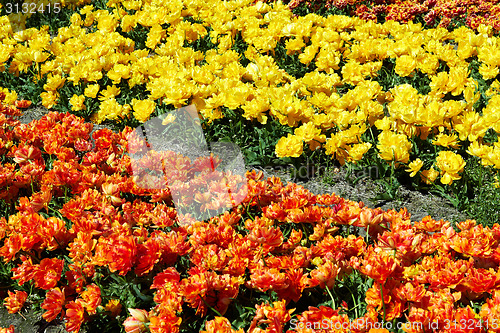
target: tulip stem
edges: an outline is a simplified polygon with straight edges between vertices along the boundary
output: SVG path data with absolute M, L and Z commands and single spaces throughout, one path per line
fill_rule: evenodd
M 349 291 L 351 295 L 352 300 L 353 300 L 354 307 L 349 310 L 355 310 L 355 315 L 357 319 L 358 317 L 358 309 L 357 309 L 360 304 L 361 303 L 357 303 L 355 299 L 354 294 L 348 286 L 346 284 L 346 286 Z
M 329 289 L 328 285 L 325 284 L 326 289 L 328 293 L 329 294 L 332 301 L 333 309 L 336 309 L 336 304 L 334 298 Z
M 216 314 L 218 315 L 216 316 L 223 317 L 221 313 L 217 310 L 208 304 L 202 296 L 199 296 L 201 300 L 205 303 L 205 305 L 209 308 Z M 239 328 L 235 327 L 231 322 L 231 327 L 232 325 L 233 329 L 237 330 Z
M 385 323 L 386 319 L 386 311 L 384 297 L 383 291 L 383 287 L 381 283 L 379 282 L 381 298 L 382 298 L 383 315 L 383 323 Z
M 365 242 L 368 246 L 369 238 L 369 230 L 370 226 L 368 223 L 366 230 L 366 240 Z
M 222 316 L 219 311 L 218 311 L 207 303 L 202 296 L 199 296 L 201 300 L 205 303 L 205 305 L 218 315 L 219 317 L 223 317 Z

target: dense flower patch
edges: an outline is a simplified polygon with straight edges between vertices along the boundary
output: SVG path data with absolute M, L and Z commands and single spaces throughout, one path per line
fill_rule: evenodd
M 68 22 L 58 30 L 46 25 L 13 33 L 8 17 L 0 17 L 0 79 L 12 90 L 2 89 L 0 116 L 0 274 L 5 308 L 14 313 L 30 308 L 41 311 L 46 322 L 64 321 L 68 331 L 76 331 L 88 323 L 100 331 L 155 332 L 292 332 L 337 331 L 375 332 L 381 322 L 392 324 L 390 331 L 498 331 L 499 294 L 500 230 L 498 223 L 488 228 L 469 220 L 456 225 L 428 218 L 412 222 L 408 213 L 369 208 L 333 195 L 314 195 L 293 183 L 285 185 L 277 178 L 266 179 L 255 171 L 228 179 L 228 183 L 248 182 L 248 193 L 232 193 L 242 204 L 232 205 L 214 195 L 181 196 L 180 200 L 202 212 L 226 211 L 210 219 L 194 215 L 188 224 L 181 224 L 170 189 L 144 189 L 132 173 L 129 138 L 133 128 L 154 116 L 194 103 L 208 127 L 220 120 L 261 128 L 271 123 L 286 128 L 286 135 L 272 143 L 276 157 L 291 159 L 318 151 L 346 164 L 367 160 L 402 170 L 426 183 L 457 185 L 473 156 L 486 168 L 500 170 L 499 56 L 496 26 L 473 15 L 485 10 L 496 16 L 496 3 L 449 2 L 453 8 L 440 1 L 422 3 L 398 2 L 374 8 L 366 2 L 356 8 L 359 15 L 368 20 L 381 13 L 387 16 L 383 24 L 348 16 L 294 16 L 287 5 L 245 1 L 112 1 L 104 2 L 68 1 L 81 7 L 63 10 Z M 192 161 L 182 155 L 151 152 L 150 159 L 140 163 L 154 170 L 168 170 L 180 183 L 196 174 L 193 185 L 208 192 L 220 185 L 219 178 L 203 177 L 203 165 L 217 165 L 217 157 Z M 468 12 L 473 29 L 424 29 L 401 13 L 420 14 L 426 6 L 438 14 L 453 19 Z M 16 93 L 57 111 L 27 125 L 18 123 L 19 109 L 29 107 L 30 101 L 19 101 Z M 113 125 L 120 131 L 95 130 L 89 121 Z M 404 23 L 389 20 L 393 16 Z
M 482 24 L 477 32 L 464 27 L 451 31 L 442 28 L 424 29 L 418 24 L 389 21 L 379 24 L 354 17 L 309 15 L 295 18 L 288 7 L 280 3 L 251 5 L 249 1 L 223 2 L 226 10 L 219 11 L 220 1 L 160 3 L 152 2 L 111 1 L 101 10 L 89 4 L 71 15 L 70 25 L 59 29 L 56 36 L 51 36 L 47 28 L 32 28 L 13 34 L 5 16 L 0 27 L 2 63 L 6 75 L 26 77 L 44 91 L 39 96 L 44 107 L 65 109 L 79 115 L 88 115 L 95 122 L 109 121 L 120 127 L 147 121 L 152 115 L 193 103 L 209 123 L 235 112 L 238 117 L 261 125 L 273 120 L 290 129 L 276 144 L 275 156 L 294 158 L 318 149 L 341 163 L 361 161 L 365 156 L 406 169 L 413 177 L 418 174 L 424 183 L 432 183 L 440 176 L 441 183 L 448 184 L 459 179 L 467 164 L 463 158 L 474 156 L 485 166 L 500 169 L 499 123 L 498 38 L 493 36 L 491 28 Z
M 473 29 L 477 29 L 482 24 L 490 26 L 497 32 L 500 31 L 500 9 L 498 1 L 470 0 L 455 0 L 451 1 L 441 0 L 413 1 L 401 0 L 403 1 L 379 1 L 337 0 L 315 1 L 294 0 L 288 2 L 289 7 L 293 9 L 305 4 L 312 9 L 318 9 L 322 7 L 340 10 L 347 10 L 351 14 L 366 20 L 372 20 L 377 21 L 380 19 L 397 21 L 403 23 L 420 19 L 429 27 L 433 27 L 437 25 L 447 28 L 453 21 L 457 21 Z
M 294 183 L 285 185 L 277 178 L 262 179 L 262 173 L 248 172 L 248 195 L 241 204 L 212 219 L 179 226 L 168 189 L 146 190 L 137 187 L 131 174 L 127 143 L 128 127 L 121 131 L 99 130 L 90 135 L 93 125 L 73 115 L 53 112 L 25 126 L 15 119 L 21 114 L 15 106 L 2 105 L 0 111 L 0 136 L 1 150 L 0 191 L 7 216 L 0 218 L 1 255 L 4 267 L 13 267 L 7 278 L 15 280 L 3 303 L 12 314 L 28 306 L 43 308 L 43 318 L 48 321 L 64 319 L 68 331 L 76 332 L 88 321 L 108 320 L 120 323 L 126 332 L 244 332 L 327 332 L 318 325 L 326 320 L 332 326 L 351 323 L 352 332 L 367 332 L 380 322 L 401 323 L 405 332 L 423 332 L 423 325 L 440 325 L 436 329 L 443 332 L 498 331 L 499 295 L 500 225 L 487 228 L 470 221 L 459 223 L 457 231 L 446 221 L 436 221 L 429 217 L 412 223 L 408 213 L 368 208 L 335 195 L 314 195 Z M 339 286 L 354 277 L 366 285 L 360 299 L 327 297 L 340 291 Z M 190 172 L 184 163 L 179 163 L 179 173 Z M 27 106 L 28 102 L 17 102 L 17 106 Z M 135 291 L 131 300 L 128 288 Z

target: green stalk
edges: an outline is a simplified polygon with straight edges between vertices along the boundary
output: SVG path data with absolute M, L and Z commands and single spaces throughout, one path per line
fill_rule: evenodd
M 381 283 L 379 282 L 381 298 L 382 298 L 383 315 L 383 323 L 385 323 L 386 319 L 386 311 L 384 298 L 383 291 L 383 287 Z
M 349 291 L 351 295 L 351 297 L 353 301 L 354 307 L 350 310 L 354 309 L 355 310 L 355 314 L 356 318 L 359 318 L 358 313 L 357 307 L 358 307 L 360 303 L 357 303 L 354 297 L 354 295 L 349 287 L 346 284 L 346 286 Z
M 201 300 L 205 303 L 205 305 L 209 308 L 220 317 L 223 317 L 221 313 L 217 310 L 211 306 L 206 302 L 202 296 L 199 296 Z M 231 322 L 231 327 L 232 325 L 233 329 L 237 330 L 239 328 L 235 327 Z
M 328 286 L 326 284 L 325 286 L 327 291 L 330 296 L 330 299 L 331 297 L 333 307 L 331 308 L 335 309 L 337 308 L 336 305 L 334 298 L 330 291 Z

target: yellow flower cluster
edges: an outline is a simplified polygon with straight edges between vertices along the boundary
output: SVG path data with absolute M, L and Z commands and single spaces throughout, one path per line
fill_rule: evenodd
M 12 91 L 6 88 L 0 87 L 0 93 L 6 94 L 5 95 L 5 99 L 4 97 L 3 103 L 7 105 L 14 105 L 15 101 L 18 100 L 18 95 L 16 91 Z
M 354 17 L 338 16 L 323 17 L 313 14 L 295 18 L 288 7 L 279 2 L 271 5 L 259 2 L 252 6 L 252 0 L 158 1 L 128 1 L 108 2 L 112 10 L 97 10 L 90 4 L 71 16 L 71 26 L 60 29 L 58 35 L 52 39 L 45 28 L 28 30 L 13 34 L 3 16 L 0 25 L 0 68 L 10 61 L 9 71 L 18 75 L 32 67 L 39 68 L 38 78 L 48 75 L 42 96 L 42 104 L 50 109 L 57 103 L 59 89 L 68 82 L 85 86 L 85 95 L 75 95 L 70 100 L 73 110 L 82 110 L 85 106 L 85 98 L 99 98 L 101 106 L 92 119 L 97 122 L 133 116 L 141 122 L 147 121 L 158 103 L 179 107 L 193 103 L 209 121 L 223 117 L 222 107 L 242 111 L 242 117 L 264 123 L 271 117 L 293 128 L 295 132 L 280 140 L 275 148 L 277 156 L 299 157 L 306 143 L 313 150 L 321 147 L 342 163 L 359 161 L 373 145 L 360 139 L 366 131 L 374 126 L 381 130 L 376 148 L 381 159 L 407 165 L 413 177 L 424 165 L 410 160 L 412 145 L 409 138 L 416 137 L 449 149 L 456 149 L 468 140 L 471 144 L 468 153 L 480 158 L 483 164 L 500 168 L 500 143 L 488 144 L 482 139 L 489 130 L 500 132 L 500 86 L 496 80 L 489 91 L 491 98 L 481 114 L 472 108 L 479 96 L 476 88 L 478 84 L 469 71 L 470 59 L 477 59 L 480 65 L 479 72 L 485 80 L 493 78 L 500 72 L 500 43 L 487 28 L 480 27 L 478 33 L 464 27 L 451 32 L 443 28 L 423 30 L 420 24 L 400 24 L 394 21 L 379 24 Z M 409 84 L 398 85 L 386 92 L 376 80 L 384 60 L 394 61 L 394 72 L 401 77 L 411 77 L 418 71 L 426 74 L 431 81 L 429 94 L 423 96 Z M 315 70 L 300 78 L 293 77 L 280 68 L 272 56 L 279 42 L 284 44 L 288 55 L 296 55 L 304 67 L 314 62 Z M 450 154 L 445 154 L 434 164 L 440 170 L 444 184 L 458 179 L 462 163 Z M 144 84 L 149 98 L 121 106 L 115 99 L 121 92 L 116 86 L 125 82 L 130 88 Z M 149 30 L 144 49 L 138 49 L 134 42 L 117 32 L 118 27 L 126 33 L 140 26 Z M 185 45 L 206 37 L 218 47 L 204 52 L 196 51 Z M 244 67 L 240 61 L 243 55 L 231 49 L 238 34 L 248 46 L 244 56 L 251 62 Z M 422 171 L 423 178 L 433 181 L 438 171 L 431 169 Z M 102 88 L 96 83 L 106 76 L 112 84 Z

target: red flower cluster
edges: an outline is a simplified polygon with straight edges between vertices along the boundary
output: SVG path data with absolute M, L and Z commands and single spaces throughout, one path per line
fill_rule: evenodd
M 314 0 L 310 1 L 302 0 L 294 0 L 287 3 L 291 9 L 295 8 L 305 3 L 313 10 L 319 9 L 322 5 L 328 8 L 335 8 L 339 9 L 352 8 L 352 14 L 366 20 L 372 20 L 376 21 L 381 17 L 403 23 L 414 21 L 418 18 L 422 18 L 427 25 L 431 26 L 438 25 L 444 27 L 448 27 L 453 20 L 462 20 L 469 28 L 476 29 L 482 24 L 492 27 L 496 32 L 500 31 L 500 5 L 497 1 L 485 0 L 428 0 L 424 1 L 408 0 L 376 0 L 372 1 L 348 0 Z
M 479 326 L 490 318 L 500 317 L 500 225 L 487 229 L 470 220 L 458 224 L 459 231 L 454 230 L 447 221 L 436 221 L 428 217 L 413 224 L 407 211 L 371 209 L 333 194 L 314 195 L 295 183 L 284 184 L 277 178 L 263 179 L 263 173 L 247 172 L 248 194 L 239 206 L 208 220 L 180 226 L 168 189 L 145 190 L 135 185 L 130 168 L 130 159 L 126 153 L 128 128 L 119 133 L 99 129 L 90 139 L 91 125 L 72 115 L 51 113 L 27 125 L 20 124 L 10 117 L 19 115 L 13 108 L 0 109 L 1 131 L 4 153 L 0 167 L 0 193 L 17 207 L 14 213 L 0 220 L 0 255 L 4 261 L 16 263 L 12 277 L 20 284 L 33 283 L 34 289 L 45 294 L 43 319 L 50 321 L 60 316 L 65 320 L 67 331 L 78 331 L 84 322 L 104 313 L 116 317 L 121 311 L 121 305 L 108 290 L 102 272 L 117 279 L 131 277 L 147 280 L 154 301 L 148 309 L 129 309 L 130 315 L 123 323 L 126 332 L 178 332 L 185 321 L 187 309 L 195 316 L 221 315 L 206 322 L 205 332 L 240 332 L 225 317 L 236 299 L 252 304 L 256 311 L 248 332 L 283 332 L 293 319 L 301 332 L 321 332 L 321 328 L 310 330 L 306 324 L 326 320 L 331 324 L 358 320 L 365 324 L 354 327 L 353 332 L 369 332 L 371 323 L 403 319 L 424 323 L 470 320 Z M 366 315 L 348 319 L 346 303 L 337 309 L 321 306 L 295 313 L 293 307 L 309 292 L 326 292 L 335 287 L 337 281 L 355 273 L 374 282 L 366 293 Z M 27 292 L 10 292 L 4 303 L 10 312 L 17 312 L 29 299 Z M 274 294 L 279 300 L 272 302 L 246 300 L 250 295 Z M 345 227 L 358 228 L 356 233 L 344 237 L 338 232 Z M 471 302 L 483 304 L 479 314 L 467 305 Z M 190 165 L 178 164 L 180 174 Z

